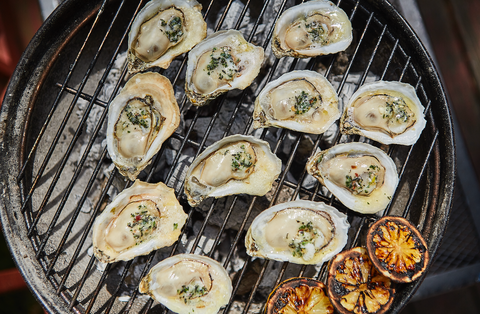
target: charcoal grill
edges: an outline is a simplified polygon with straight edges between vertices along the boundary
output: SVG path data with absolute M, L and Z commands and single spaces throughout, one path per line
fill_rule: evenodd
M 191 107 L 183 92 L 186 58 L 180 57 L 166 70 L 155 69 L 172 80 L 183 117 L 181 126 L 164 145 L 149 167 L 139 176 L 144 180 L 154 182 L 162 181 L 173 187 L 189 218 L 179 241 L 173 246 L 127 262 L 114 263 L 101 269 L 89 252 L 93 220 L 117 191 L 130 185 L 111 166 L 103 141 L 107 105 L 125 82 L 126 66 L 120 61 L 126 49 L 126 39 L 130 23 L 144 3 L 135 1 L 72 0 L 63 2 L 41 28 L 24 53 L 7 90 L 1 113 L 1 187 L 3 192 L 1 215 L 4 233 L 14 258 L 31 289 L 42 304 L 50 313 L 128 313 L 167 312 L 163 306 L 139 294 L 136 289 L 141 278 L 160 259 L 182 252 L 193 252 L 213 257 L 223 263 L 233 279 L 234 293 L 223 313 L 254 313 L 260 311 L 270 290 L 282 280 L 292 276 L 308 276 L 325 280 L 326 265 L 318 268 L 249 258 L 245 253 L 243 241 L 246 229 L 256 214 L 271 205 L 298 198 L 328 202 L 347 214 L 351 225 L 348 248 L 363 243 L 366 229 L 379 215 L 361 215 L 348 210 L 306 174 L 304 167 L 307 158 L 316 151 L 344 141 L 365 141 L 384 148 L 396 162 L 401 180 L 390 206 L 380 215 L 391 214 L 405 216 L 419 228 L 427 240 L 431 255 L 435 254 L 447 224 L 454 186 L 455 154 L 451 120 L 444 92 L 432 62 L 419 40 L 405 21 L 386 0 L 334 0 L 350 16 L 354 29 L 354 40 L 346 52 L 304 60 L 285 58 L 278 60 L 273 57 L 269 45 L 274 23 L 283 10 L 302 1 L 286 0 L 201 1 L 209 29 L 216 30 L 230 28 L 240 29 L 246 39 L 266 48 L 267 60 L 255 82 L 243 92 L 234 91 L 220 97 L 207 106 L 200 108 Z M 314 69 L 325 75 L 334 85 L 341 98 L 345 98 L 366 81 L 379 79 L 403 81 L 414 86 L 425 110 L 428 123 L 419 141 L 412 147 L 392 145 L 388 147 L 357 136 L 341 136 L 336 129 L 320 136 L 273 128 L 252 131 L 251 116 L 255 97 L 266 83 L 293 69 Z M 199 208 L 190 209 L 183 193 L 182 174 L 193 158 L 214 141 L 234 133 L 252 133 L 270 142 L 273 151 L 283 160 L 283 170 L 272 191 L 262 198 L 242 195 L 207 201 Z M 400 285 L 391 312 L 399 312 L 420 285 L 420 281 Z

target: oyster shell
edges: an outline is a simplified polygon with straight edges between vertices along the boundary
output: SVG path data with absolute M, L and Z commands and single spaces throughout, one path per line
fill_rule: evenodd
M 271 152 L 269 144 L 252 136 L 232 135 L 221 140 L 206 148 L 192 163 L 186 174 L 184 190 L 190 206 L 198 206 L 202 200 L 208 197 L 221 197 L 229 195 L 245 193 L 252 195 L 265 195 L 272 187 L 273 182 L 281 172 L 281 160 Z
M 329 1 L 321 0 L 313 0 L 292 7 L 284 11 L 276 23 L 272 38 L 272 51 L 277 58 L 288 56 L 300 58 L 304 58 L 334 53 L 345 50 L 350 44 L 352 40 L 352 28 L 350 20 L 343 10 Z
M 189 313 L 204 314 L 217 313 L 221 307 L 227 304 L 231 296 L 232 290 L 232 284 L 227 272 L 218 262 L 205 256 L 190 254 L 180 254 L 168 258 L 160 262 L 152 268 L 147 276 L 142 279 L 139 286 L 140 293 L 147 293 L 159 302 L 175 313 Z
M 206 37 L 206 24 L 201 13 L 202 5 L 195 0 L 152 0 L 146 4 L 136 17 L 131 27 L 128 38 L 128 67 L 130 73 L 138 72 L 156 66 L 166 69 L 174 58 L 179 55 L 188 51 Z
M 398 176 L 395 164 L 391 158 L 383 151 L 369 144 L 353 142 L 354 143 L 339 144 L 327 150 L 320 152 L 309 158 L 307 165 L 307 172 L 316 178 L 332 192 L 344 205 L 352 210 L 365 214 L 371 214 L 383 210 L 390 202 L 398 183 Z
M 223 30 L 215 33 L 209 36 L 203 41 L 196 46 L 189 52 L 185 82 L 185 87 L 186 93 L 192 104 L 196 106 L 202 106 L 206 104 L 211 100 L 226 92 L 233 89 L 244 89 L 249 86 L 257 76 L 264 59 L 264 49 L 247 42 L 239 31 L 235 30 Z
M 95 220 L 93 227 L 93 251 L 98 260 L 105 263 L 110 263 L 121 260 L 126 261 L 138 256 L 147 254 L 154 250 L 171 245 L 177 241 L 187 217 L 175 196 L 174 190 L 162 183 L 152 184 L 136 180 L 133 185 L 119 193 Z
M 304 70 L 290 72 L 267 84 L 257 97 L 255 103 L 255 107 L 253 115 L 254 122 L 252 127 L 256 128 L 272 126 L 286 128 L 307 133 L 321 134 L 327 130 L 340 116 L 340 112 L 338 108 L 338 97 L 333 87 L 327 79 L 322 75 L 313 71 Z
M 137 176 L 150 162 L 153 157 L 160 149 L 163 143 L 178 127 L 180 120 L 179 110 L 170 81 L 162 75 L 152 72 L 137 74 L 130 78 L 121 91 L 110 104 L 108 109 L 107 144 L 108 153 L 122 175 L 133 181 Z
M 248 255 L 281 261 L 286 261 L 298 264 L 320 264 L 331 259 L 336 254 L 340 252 L 347 243 L 349 224 L 347 220 L 347 216 L 333 207 L 321 202 L 302 200 L 284 203 L 268 208 L 255 218 L 247 232 L 245 244 Z
M 340 129 L 343 134 L 356 134 L 364 136 L 387 145 L 393 144 L 408 145 L 413 145 L 419 138 L 426 124 L 423 112 L 424 108 L 417 96 L 415 90 L 411 85 L 399 82 L 377 81 L 362 86 L 353 94 L 345 108 L 340 123 Z

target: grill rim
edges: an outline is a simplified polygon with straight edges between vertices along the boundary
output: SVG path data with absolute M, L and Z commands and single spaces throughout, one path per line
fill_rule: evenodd
M 24 149 L 16 143 L 25 143 L 24 130 L 28 129 L 29 117 L 38 92 L 37 86 L 43 82 L 58 53 L 74 34 L 95 15 L 102 0 L 91 1 L 86 5 L 80 1 L 65 1 L 54 11 L 34 37 L 25 51 L 8 86 L 1 113 L 2 126 L 0 133 L 3 143 L 0 149 L 4 162 L 0 168 L 2 190 L 4 195 L 1 203 L 0 216 L 7 244 L 19 269 L 36 298 L 51 313 L 64 313 L 66 300 L 56 294 L 51 283 L 45 276 L 43 266 L 34 258 L 35 253 L 27 235 L 25 221 L 20 222 L 22 214 L 20 210 L 22 202 L 22 181 L 17 185 L 17 177 L 22 165 Z M 452 119 L 448 107 L 444 90 L 432 60 L 410 26 L 387 0 L 364 0 L 377 10 L 383 12 L 390 27 L 401 29 L 406 35 L 398 38 L 403 39 L 402 47 L 413 48 L 409 54 L 414 56 L 423 64 L 429 65 L 419 69 L 426 71 L 420 74 L 424 88 L 432 90 L 429 94 L 431 102 L 442 104 L 441 110 L 431 111 L 437 124 L 442 126 L 437 143 L 438 149 L 450 162 L 440 161 L 440 184 L 439 197 L 434 220 L 439 219 L 428 237 L 430 250 L 434 255 L 441 242 L 448 220 L 455 186 L 456 168 L 456 158 Z M 409 298 L 402 297 L 400 302 L 393 306 L 397 311 L 405 306 Z M 417 281 L 415 285 L 411 285 L 406 291 L 411 297 L 422 281 Z M 71 25 L 72 12 L 81 17 L 74 21 L 78 24 Z M 67 30 L 63 29 L 65 25 L 71 26 Z M 15 144 L 11 148 L 9 144 Z

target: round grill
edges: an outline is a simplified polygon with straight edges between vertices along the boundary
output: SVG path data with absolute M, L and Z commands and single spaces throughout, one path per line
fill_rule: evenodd
M 102 269 L 91 254 L 91 227 L 95 218 L 117 192 L 131 185 L 112 166 L 104 144 L 107 107 L 126 79 L 125 51 L 129 25 L 144 3 L 133 1 L 65 1 L 44 24 L 25 51 L 7 90 L 1 113 L 1 185 L 3 193 L 1 215 L 5 235 L 17 263 L 26 280 L 43 305 L 52 313 L 110 313 L 127 312 L 131 313 L 166 312 L 166 308 L 137 292 L 138 282 L 156 262 L 171 255 L 188 252 L 211 256 L 223 264 L 233 279 L 234 293 L 223 313 L 260 313 L 268 294 L 280 281 L 292 276 L 306 276 L 326 280 L 326 267 L 303 266 L 247 257 L 243 243 L 245 234 L 254 216 L 270 206 L 298 198 L 327 202 L 348 215 L 351 226 L 347 248 L 363 244 L 367 227 L 380 216 L 388 214 L 406 217 L 420 229 L 427 241 L 432 257 L 439 245 L 447 222 L 453 193 L 455 170 L 455 155 L 451 121 L 443 90 L 431 60 L 412 30 L 388 2 L 379 0 L 334 0 L 350 17 L 354 30 L 354 41 L 344 53 L 308 59 L 274 58 L 269 47 L 274 23 L 283 10 L 302 1 L 290 0 L 238 1 L 200 0 L 209 31 L 233 28 L 239 29 L 247 40 L 266 48 L 266 60 L 258 77 L 246 91 L 232 91 L 202 108 L 192 107 L 183 92 L 186 56 L 178 57 L 166 71 L 154 68 L 172 81 L 183 118 L 180 127 L 164 145 L 140 178 L 152 182 L 162 181 L 174 189 L 189 219 L 176 245 L 130 261 L 111 264 Z M 268 82 L 293 69 L 313 69 L 327 76 L 344 102 L 363 83 L 380 79 L 407 82 L 414 86 L 425 109 L 427 126 L 418 142 L 414 146 L 382 145 L 357 136 L 342 136 L 335 128 L 323 135 L 313 135 L 276 128 L 251 130 L 254 98 Z M 198 208 L 190 208 L 183 193 L 183 175 L 190 162 L 209 145 L 225 136 L 237 133 L 252 134 L 268 141 L 283 163 L 283 170 L 270 193 L 263 197 L 241 195 L 206 201 Z M 368 142 L 386 150 L 398 166 L 400 183 L 389 207 L 379 215 L 361 215 L 347 209 L 305 172 L 305 161 L 318 149 L 326 149 L 338 143 L 350 141 Z M 410 284 L 399 285 L 391 312 L 399 312 L 420 284 L 420 280 Z

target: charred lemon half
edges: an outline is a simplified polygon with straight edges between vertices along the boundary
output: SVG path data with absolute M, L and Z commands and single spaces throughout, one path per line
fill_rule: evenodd
M 350 313 L 360 314 L 383 313 L 389 309 L 394 299 L 395 289 L 390 279 L 384 276 L 376 270 L 371 261 L 365 248 L 357 247 L 347 251 L 337 254 L 330 264 L 328 279 L 328 295 L 332 303 L 338 311 L 343 314 Z
M 369 255 L 376 268 L 384 275 L 396 282 L 408 283 L 413 281 L 420 277 L 424 272 L 429 262 L 429 255 L 427 245 L 419 231 L 407 220 L 401 217 L 386 216 L 373 224 L 370 228 L 367 235 L 367 246 Z
M 272 292 L 269 297 L 265 307 L 265 314 L 271 314 L 275 313 L 288 314 L 302 313 L 307 314 L 332 314 L 334 309 L 330 301 L 325 292 L 325 285 L 321 282 L 310 278 L 295 277 L 286 280 L 279 284 Z

